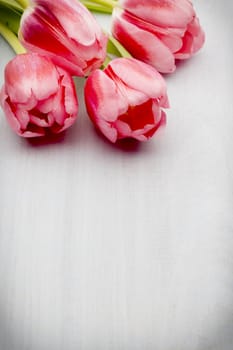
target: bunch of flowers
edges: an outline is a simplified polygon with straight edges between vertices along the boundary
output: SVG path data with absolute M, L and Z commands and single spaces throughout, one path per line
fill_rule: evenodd
M 190 0 L 94 0 L 56 0 L 30 0 L 0 0 L 0 32 L 11 45 L 17 54 L 5 67 L 5 81 L 0 93 L 0 102 L 10 126 L 19 135 L 25 137 L 39 137 L 53 133 L 59 133 L 71 126 L 76 120 L 78 113 L 78 98 L 73 80 L 73 76 L 86 77 L 84 93 L 87 112 L 94 125 L 109 140 L 114 143 L 119 139 L 132 138 L 143 141 L 152 137 L 158 128 L 166 123 L 165 109 L 169 107 L 165 80 L 160 73 L 173 73 L 176 67 L 176 61 L 189 58 L 201 48 L 204 42 L 204 34 Z M 111 34 L 104 33 L 98 21 L 90 11 L 96 11 L 112 14 L 112 23 Z

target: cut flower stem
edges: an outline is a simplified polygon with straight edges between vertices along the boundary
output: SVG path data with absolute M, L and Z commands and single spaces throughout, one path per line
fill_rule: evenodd
M 12 47 L 16 54 L 21 54 L 26 52 L 25 48 L 22 46 L 17 37 L 7 26 L 0 22 L 0 33 L 10 45 Z
M 29 1 L 27 0 L 16 0 L 18 4 L 22 6 L 24 10 L 25 9 L 29 6 Z
M 89 0 L 80 0 L 88 9 L 92 11 L 96 11 L 101 12 L 100 8 L 102 7 L 104 10 L 105 11 L 107 10 L 108 12 L 107 13 L 111 14 L 114 8 L 117 7 L 118 7 L 118 1 L 116 0 L 93 0 L 95 1 Z

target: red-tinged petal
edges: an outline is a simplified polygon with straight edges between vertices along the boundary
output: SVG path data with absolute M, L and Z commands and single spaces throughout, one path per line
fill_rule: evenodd
M 184 0 L 145 0 L 141 1 L 133 0 L 120 0 L 121 6 L 133 14 L 143 19 L 148 22 L 158 25 L 166 27 L 182 27 L 187 24 L 191 21 L 194 14 L 194 10 L 192 5 L 190 1 Z
M 177 28 L 177 27 L 162 26 L 146 21 L 142 18 L 134 15 L 126 10 L 116 10 L 120 12 L 121 12 L 121 17 L 125 19 L 127 21 L 146 31 L 147 31 L 159 36 L 159 35 L 172 36 L 177 36 L 182 37 L 186 31 L 187 25 L 185 24 L 181 27 Z
M 117 141 L 118 135 L 117 131 L 113 125 L 108 122 L 107 122 L 103 120 L 98 120 L 97 126 L 98 126 L 100 130 L 107 139 L 113 143 L 115 143 Z
M 12 60 L 8 63 L 5 69 L 5 80 L 7 92 L 12 102 L 25 103 L 31 98 L 32 94 L 38 99 L 41 100 L 46 98 L 55 93 L 58 89 L 57 72 L 54 66 L 48 59 L 40 56 L 39 58 L 37 54 L 21 54 L 23 55 L 18 55 Z
M 82 59 L 81 54 L 77 55 L 77 46 L 71 42 L 57 20 L 52 13 L 49 12 L 42 8 L 37 8 L 33 9 L 29 8 L 25 10 L 25 11 L 21 19 L 21 24 L 19 34 L 20 41 L 21 41 L 28 51 L 35 52 L 49 57 L 56 64 L 63 67 L 68 71 L 79 76 L 83 76 L 83 70 L 86 69 L 86 62 Z
M 144 125 L 150 124 L 154 125 L 155 121 L 155 116 L 152 109 L 153 101 L 154 100 L 149 99 L 144 103 L 140 105 L 133 107 L 129 107 L 129 108 L 126 113 L 119 116 L 118 119 L 128 124 L 131 130 L 133 131 L 142 129 L 146 126 Z
M 51 111 L 53 117 L 57 124 L 62 125 L 64 124 L 64 121 L 66 117 L 66 114 L 64 102 L 64 88 L 61 88 L 54 98 L 53 104 L 53 108 Z
M 22 137 L 33 137 L 42 136 L 49 132 L 59 132 L 65 129 L 74 123 L 77 115 L 78 105 L 77 98 L 72 78 L 68 73 L 57 67 L 49 60 L 42 56 L 35 54 L 26 54 L 17 57 L 17 61 L 15 58 L 7 65 L 5 75 L 5 84 L 0 93 L 0 99 L 1 105 L 6 115 L 8 121 L 13 130 Z M 20 77 L 18 77 L 16 68 L 19 60 L 22 64 L 19 68 Z M 16 74 L 16 83 L 13 87 L 14 80 L 12 77 Z M 53 84 L 54 76 L 55 71 L 56 84 Z M 24 93 L 28 99 L 22 97 Z M 48 77 L 45 73 L 47 68 Z M 29 81 L 30 74 L 31 72 L 31 81 Z M 13 88 L 17 90 L 12 92 Z M 15 97 L 19 98 L 18 102 Z M 55 86 L 54 90 L 51 87 Z
M 195 17 L 188 27 L 188 31 L 192 34 L 193 38 L 193 53 L 195 53 L 200 50 L 203 45 L 204 45 L 205 39 L 205 35 L 200 25 L 199 20 L 197 17 Z
M 205 36 L 203 31 L 199 24 L 199 20 L 195 17 L 193 21 L 189 24 L 186 32 L 183 38 L 183 45 L 179 51 L 174 54 L 176 55 L 174 55 L 176 59 L 186 59 L 188 58 L 197 52 L 203 45 L 205 40 Z
M 182 38 L 178 36 L 172 35 L 160 35 L 159 37 L 162 42 L 167 46 L 172 53 L 176 52 L 180 50 L 183 44 Z
M 163 96 L 158 100 L 158 102 L 160 107 L 166 108 L 170 108 L 170 105 L 169 100 L 167 94 Z
M 34 6 L 39 6 L 45 9 L 49 12 L 53 14 L 56 19 L 58 20 L 60 25 L 69 37 L 74 40 L 87 46 L 91 45 L 96 42 L 96 38 L 100 38 L 102 34 L 101 28 L 93 16 L 81 2 L 74 0 L 59 0 L 57 3 L 52 0 L 35 0 L 33 2 Z
M 16 106 L 15 115 L 17 119 L 20 124 L 20 128 L 23 130 L 25 130 L 26 129 L 28 124 L 30 121 L 30 117 L 28 111 L 20 108 L 18 108 Z
M 67 72 L 59 68 L 58 69 L 59 73 L 61 76 L 61 86 L 64 87 L 64 106 L 67 114 L 76 117 L 78 112 L 78 101 L 77 97 L 74 83 L 70 75 L 67 74 Z
M 33 125 L 31 125 L 28 129 L 21 133 L 23 134 L 19 135 L 26 138 L 31 138 L 40 137 L 45 135 L 45 129 L 41 127 Z
M 118 119 L 115 123 L 114 121 L 114 127 L 117 129 L 118 133 L 118 137 L 123 138 L 130 137 L 132 133 L 132 131 L 128 124 L 126 122 L 122 122 L 124 121 Z
M 153 34 L 147 31 L 143 30 L 139 28 L 133 24 L 126 21 L 121 16 L 117 14 L 117 11 L 114 11 L 113 16 L 113 22 L 112 33 L 119 41 L 132 55 L 132 56 L 149 64 L 156 68 L 159 72 L 166 73 L 172 73 L 175 69 L 175 63 L 173 55 L 166 45 Z
M 49 113 L 52 109 L 54 104 L 54 95 L 50 96 L 50 97 L 46 99 L 41 101 L 37 101 L 37 103 L 34 107 L 36 107 L 39 112 L 40 110 L 40 112 L 45 114 Z M 28 109 L 32 109 L 34 108 L 32 107 Z
M 58 132 L 61 132 L 72 126 L 76 120 L 76 116 L 72 116 L 72 115 L 68 117 L 64 120 L 64 124 L 63 125 Z
M 134 93 L 139 92 L 135 96 L 133 102 L 128 104 L 132 106 L 144 102 L 148 97 L 153 98 L 157 98 L 162 96 L 166 94 L 166 85 L 164 80 L 162 76 L 152 67 L 140 61 L 135 59 L 125 58 L 119 58 L 121 59 L 116 59 L 109 63 L 108 67 L 105 71 L 107 75 L 113 71 L 116 76 L 124 83 L 126 87 L 127 87 L 136 91 L 129 90 L 128 96 L 132 93 L 131 99 Z M 142 95 L 142 99 L 140 101 L 140 94 Z M 130 100 L 130 95 L 127 99 Z M 138 102 L 134 101 L 138 99 Z
M 114 143 L 119 139 L 126 138 L 134 138 L 141 141 L 145 141 L 152 136 L 161 124 L 161 120 L 165 115 L 161 110 L 161 105 L 167 105 L 168 101 L 165 84 L 163 78 L 151 67 L 147 70 L 147 65 L 134 59 L 119 58 L 110 62 L 103 72 L 99 71 L 94 72 L 87 80 L 85 88 L 85 98 L 87 111 L 94 124 L 104 135 L 109 140 Z M 161 87 L 160 95 L 153 98 L 145 94 L 145 89 L 150 92 L 152 91 L 145 85 L 150 85 L 153 79 L 158 80 L 158 83 Z M 108 111 L 108 116 L 112 109 L 114 112 L 114 117 L 108 118 L 104 115 L 105 106 Z M 123 102 L 123 113 L 119 113 L 120 109 L 118 106 Z M 141 83 L 135 88 L 133 79 L 134 80 Z M 126 110 L 124 104 L 125 100 L 128 101 Z M 114 99 L 114 94 L 117 95 L 117 103 Z M 157 86 L 156 94 L 159 92 Z
M 119 93 L 116 83 L 111 79 L 103 72 L 99 70 L 96 70 L 89 76 L 86 82 L 85 87 L 85 99 L 88 112 L 91 118 L 94 122 L 99 118 L 103 119 L 107 121 L 114 121 L 117 119 L 118 115 L 124 113 L 128 108 L 128 102 L 124 96 Z
M 8 122 L 11 127 L 17 134 L 21 134 L 21 128 L 20 124 L 13 111 L 11 107 L 6 100 L 1 104 L 4 110 L 6 118 Z
M 99 67 L 105 59 L 106 53 L 107 37 L 102 31 L 96 20 L 88 10 L 79 2 L 75 0 L 62 0 L 58 2 L 54 2 L 50 0 L 39 0 L 33 2 L 33 8 L 28 8 L 22 16 L 19 34 L 19 38 L 28 51 L 36 52 L 47 55 L 51 58 L 53 62 L 62 67 L 74 75 L 82 76 Z

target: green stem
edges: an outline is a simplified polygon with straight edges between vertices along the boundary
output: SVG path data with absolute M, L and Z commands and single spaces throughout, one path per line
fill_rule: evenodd
M 85 0 L 83 0 L 81 1 L 84 6 L 85 4 L 85 8 L 86 6 L 90 11 L 94 12 L 98 12 L 107 14 L 111 14 L 112 12 L 112 8 L 97 4 L 95 4 L 91 1 Z
M 0 0 L 0 8 L 3 9 L 3 8 L 8 9 L 12 11 L 14 11 L 20 14 L 24 13 L 23 12 L 23 9 L 21 5 L 15 0 Z
M 93 0 L 95 1 L 90 0 L 86 1 L 84 0 L 80 0 L 87 8 L 91 10 L 96 10 L 97 12 L 100 5 L 106 9 L 106 8 L 110 11 L 112 11 L 108 13 L 112 13 L 113 9 L 117 6 L 118 1 L 116 0 Z
M 25 53 L 26 51 L 24 47 L 22 46 L 17 37 L 9 28 L 2 23 L 0 21 L 0 33 L 10 45 L 14 50 L 16 53 L 17 54 Z
M 27 0 L 16 0 L 19 5 L 21 5 L 22 8 L 25 9 L 29 6 L 29 1 Z
M 18 33 L 19 26 L 20 22 L 21 14 L 14 10 L 13 9 L 5 8 L 0 6 L 0 22 L 7 26 L 11 31 L 17 35 Z
M 132 58 L 132 56 L 118 40 L 113 37 L 114 36 L 109 35 L 108 38 L 107 52 L 110 54 L 113 54 L 114 56 L 128 58 Z

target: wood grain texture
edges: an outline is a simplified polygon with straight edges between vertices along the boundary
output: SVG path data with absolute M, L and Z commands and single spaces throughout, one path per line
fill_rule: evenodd
M 82 92 L 83 80 L 76 80 L 80 101 L 79 121 L 60 138 L 49 142 L 24 141 L 12 133 L 0 110 L 0 350 L 232 350 L 233 346 L 233 235 L 232 161 L 233 141 L 232 65 L 233 51 L 230 45 L 232 34 L 231 4 L 227 1 L 197 0 L 194 3 L 206 33 L 207 40 L 204 49 L 190 61 L 180 65 L 175 74 L 166 77 L 171 105 L 167 128 L 146 144 L 129 143 L 121 147 L 112 146 L 97 134 L 86 116 Z M 0 68 L 2 84 L 4 65 L 14 55 L 5 42 L 0 38 L 1 63 Z M 100 16 L 103 26 L 108 26 L 109 21 Z

